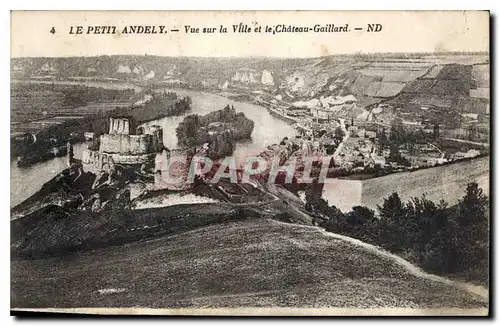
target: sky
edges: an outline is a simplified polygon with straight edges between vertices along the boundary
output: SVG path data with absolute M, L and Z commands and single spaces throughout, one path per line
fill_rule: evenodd
M 11 16 L 11 57 L 50 57 L 116 55 L 143 55 L 217 57 L 315 57 L 338 54 L 395 52 L 489 52 L 489 13 L 485 11 L 262 11 L 72 11 L 12 11 Z M 342 27 L 347 25 L 350 32 L 326 33 L 265 33 L 266 26 L 304 26 L 313 27 L 317 24 L 324 26 L 331 24 Z M 123 27 L 140 26 L 165 26 L 167 34 L 122 34 Z M 116 34 L 87 34 L 88 28 L 97 26 L 116 26 Z M 232 25 L 246 24 L 252 29 L 252 33 L 233 33 Z M 381 32 L 366 32 L 368 24 L 381 24 Z M 83 34 L 70 34 L 71 27 L 76 31 L 76 26 L 82 26 Z M 186 26 L 200 29 L 200 33 L 185 33 Z M 217 33 L 202 33 L 203 28 L 216 28 Z M 227 33 L 219 33 L 221 25 L 227 28 Z M 355 27 L 364 29 L 356 32 Z M 260 32 L 254 30 L 261 26 Z M 170 32 L 177 28 L 179 32 Z

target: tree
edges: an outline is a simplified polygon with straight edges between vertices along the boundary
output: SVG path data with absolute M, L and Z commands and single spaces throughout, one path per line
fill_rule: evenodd
M 459 260 L 460 254 L 458 250 L 459 246 L 459 242 L 457 240 L 457 227 L 454 214 L 456 210 L 451 208 L 444 208 L 440 203 L 438 215 L 435 217 L 437 229 L 433 232 L 431 240 L 426 244 L 424 253 L 420 263 L 424 268 L 434 272 L 445 273 L 455 272 L 460 268 Z
M 310 206 L 328 218 L 324 226 L 327 231 L 341 233 L 379 245 L 397 254 L 403 253 L 408 258 L 429 271 L 440 273 L 466 272 L 468 276 L 478 280 L 488 280 L 489 218 L 489 200 L 477 183 L 468 183 L 465 196 L 456 205 L 449 207 L 447 203 L 442 200 L 437 204 L 423 196 L 404 203 L 395 191 L 378 206 L 380 220 L 374 216 L 374 212 L 366 207 L 358 206 L 353 207 L 351 211 L 345 214 L 334 206 L 329 207 L 327 202 L 320 198 L 315 199 Z M 310 194 L 310 198 L 317 197 Z
M 398 146 L 394 144 L 391 144 L 390 148 L 390 152 L 389 155 L 388 160 L 392 162 L 397 162 L 398 158 L 400 155 Z
M 327 213 L 328 219 L 325 226 L 326 231 L 330 232 L 341 233 L 342 231 L 340 225 L 341 227 L 342 222 L 345 218 L 345 215 L 336 206 L 332 206 L 325 210 L 324 209 L 324 213 Z
M 398 118 L 395 118 L 391 123 L 391 129 L 389 137 L 389 140 L 394 143 L 399 144 L 404 140 L 404 136 L 405 132 L 403 127 L 402 126 L 402 120 Z
M 382 218 L 395 219 L 399 219 L 405 212 L 404 206 L 397 192 L 393 192 L 388 198 L 384 198 L 383 206 L 378 206 L 379 212 Z
M 336 128 L 334 132 L 334 138 L 336 141 L 336 143 L 338 143 L 342 142 L 343 138 L 346 135 L 340 126 Z
M 354 206 L 349 213 L 345 214 L 345 218 L 341 226 L 342 232 L 348 233 L 351 236 L 365 240 L 371 240 L 375 237 L 378 219 L 374 216 L 374 211 L 366 207 L 360 206 Z
M 413 252 L 421 264 L 425 259 L 427 250 L 429 245 L 439 231 L 446 225 L 448 218 L 447 204 L 443 202 L 438 205 L 423 196 L 420 198 L 414 198 L 406 205 L 407 217 L 403 227 L 404 231 L 408 238 L 411 244 Z
M 200 119 L 200 115 L 195 114 L 185 117 L 183 121 L 179 123 L 179 125 L 176 129 L 176 133 L 180 144 L 186 146 L 190 146 L 196 143 L 199 137 L 198 133 L 201 126 Z
M 382 154 L 384 149 L 390 144 L 386 134 L 385 128 L 383 128 L 378 132 L 377 136 L 378 142 L 379 147 L 378 145 L 379 154 Z
M 385 198 L 382 206 L 378 206 L 380 216 L 378 238 L 379 244 L 388 249 L 394 252 L 398 252 L 407 248 L 409 244 L 403 228 L 403 222 L 406 217 L 406 209 L 397 192 L 393 192 L 388 198 Z
M 460 245 L 459 250 L 463 269 L 475 266 L 485 261 L 488 255 L 489 239 L 489 211 L 488 213 L 489 203 L 487 197 L 477 183 L 473 182 L 468 184 L 465 196 L 463 197 L 458 206 L 458 214 L 457 218 L 458 234 Z
M 399 165 L 406 166 L 411 166 L 411 164 L 406 158 L 401 155 L 399 148 L 396 144 L 391 143 L 390 147 L 390 151 L 388 159 L 388 161 L 393 162 Z
M 476 182 L 472 182 L 467 185 L 466 193 L 460 202 L 459 201 L 460 217 L 458 223 L 461 228 L 467 228 L 479 226 L 488 226 L 488 222 L 485 218 L 486 214 L 485 213 L 488 206 L 488 199 L 481 188 L 480 189 Z

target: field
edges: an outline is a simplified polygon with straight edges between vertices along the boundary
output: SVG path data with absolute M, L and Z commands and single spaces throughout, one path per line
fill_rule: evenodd
M 362 205 L 376 210 L 378 205 L 382 204 L 384 198 L 390 196 L 395 190 L 403 201 L 407 201 L 414 197 L 420 197 L 425 194 L 426 198 L 438 203 L 442 198 L 451 205 L 455 204 L 464 196 L 467 183 L 474 181 L 484 190 L 485 194 L 489 195 L 490 170 L 489 165 L 490 156 L 460 162 L 456 162 L 451 164 L 409 172 L 403 172 L 375 178 L 352 178 L 332 180 L 332 184 L 325 184 L 323 198 L 328 200 L 329 205 L 334 205 L 345 212 L 349 211 L 353 206 Z
M 77 85 L 48 84 L 44 83 L 30 83 L 16 82 L 11 85 L 11 122 L 27 122 L 44 119 L 49 119 L 55 117 L 71 117 L 73 116 L 88 117 L 97 113 L 112 110 L 118 107 L 128 106 L 139 98 L 132 89 L 126 90 L 115 90 Z
M 398 192 L 400 197 L 404 202 L 412 198 L 410 197 L 419 197 L 425 194 L 426 198 L 436 202 L 438 202 L 442 199 L 452 205 L 455 204 L 464 196 L 467 183 L 473 181 L 477 182 L 489 197 L 490 166 L 489 165 L 490 156 L 427 169 L 418 170 L 413 172 L 404 172 L 362 181 L 362 204 L 371 208 L 376 208 L 377 205 L 382 203 L 382 199 L 387 197 L 394 191 Z

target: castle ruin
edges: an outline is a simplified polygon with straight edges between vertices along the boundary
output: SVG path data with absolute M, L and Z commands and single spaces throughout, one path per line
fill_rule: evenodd
M 163 140 L 163 131 L 161 127 L 156 125 L 150 126 L 140 126 L 136 128 L 131 117 L 114 117 L 109 119 L 109 133 L 100 135 L 98 139 L 89 144 L 89 148 L 84 151 L 82 157 L 82 162 L 85 169 L 94 172 L 99 172 L 117 164 L 132 167 L 136 166 L 141 168 L 141 170 L 154 164 L 156 154 L 160 152 L 164 149 Z

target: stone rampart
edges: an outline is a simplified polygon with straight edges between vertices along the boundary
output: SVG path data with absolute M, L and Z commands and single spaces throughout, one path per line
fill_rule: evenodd
M 153 153 L 157 151 L 157 141 L 155 141 L 155 136 L 150 134 L 136 135 L 110 134 L 105 134 L 100 136 L 100 152 L 112 154 L 131 155 L 139 155 Z

